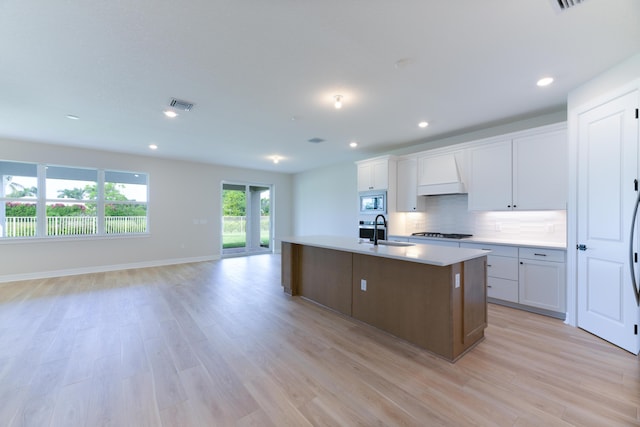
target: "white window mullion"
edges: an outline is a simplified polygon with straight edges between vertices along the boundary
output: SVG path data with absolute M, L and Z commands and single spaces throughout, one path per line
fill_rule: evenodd
M 37 227 L 36 236 L 43 237 L 47 236 L 46 194 L 46 180 L 47 166 L 43 164 L 38 164 L 37 169 L 37 190 L 38 188 L 36 207 L 36 221 Z
M 96 208 L 97 216 L 98 234 L 102 235 L 106 234 L 105 223 L 105 196 L 104 192 L 105 172 L 104 170 L 98 170 L 97 189 L 97 193 Z

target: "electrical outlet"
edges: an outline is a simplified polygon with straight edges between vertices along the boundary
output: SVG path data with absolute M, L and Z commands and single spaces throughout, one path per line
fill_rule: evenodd
M 361 289 L 362 291 L 366 291 L 367 289 L 367 283 L 366 279 L 361 279 Z
M 461 274 L 457 273 L 455 275 L 455 288 L 459 288 L 460 286 L 460 275 Z

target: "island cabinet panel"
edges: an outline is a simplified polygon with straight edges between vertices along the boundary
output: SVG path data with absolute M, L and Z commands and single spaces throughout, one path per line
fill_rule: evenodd
M 285 292 L 289 295 L 297 295 L 298 266 L 297 257 L 297 250 L 299 246 L 291 243 L 283 242 L 281 246 L 281 281 Z
M 297 246 L 296 255 L 298 262 L 297 273 L 298 277 L 297 286 L 297 294 L 344 314 L 351 316 L 352 296 L 351 286 L 352 270 L 352 253 L 309 246 Z
M 451 267 L 438 267 L 404 261 L 354 254 L 353 310 L 353 317 L 440 355 L 451 358 L 451 306 L 449 302 L 451 287 Z M 366 280 L 366 290 L 362 290 L 361 280 Z
M 479 340 L 484 337 L 484 330 L 487 325 L 487 265 L 486 258 L 479 258 L 467 261 L 462 264 L 461 289 L 454 289 L 454 308 L 461 311 L 461 314 L 454 313 L 454 330 L 462 330 L 461 340 L 454 337 L 454 354 L 459 354 L 467 349 Z M 462 325 L 455 323 L 461 320 Z
M 455 360 L 483 338 L 486 325 L 486 257 L 442 267 L 391 259 L 353 254 L 353 289 L 352 316 L 357 319 L 411 342 L 451 361 Z M 456 288 L 456 275 L 459 275 L 460 286 Z M 362 280 L 366 280 L 366 290 L 364 290 Z

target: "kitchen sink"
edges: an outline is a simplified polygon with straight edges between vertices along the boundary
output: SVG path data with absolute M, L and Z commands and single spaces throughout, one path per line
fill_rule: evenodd
M 414 246 L 415 244 L 413 243 L 396 241 L 386 240 L 378 240 L 378 245 L 387 246 L 396 246 L 401 247 Z M 373 241 L 364 240 L 362 240 L 358 243 L 365 244 L 369 244 L 373 245 Z

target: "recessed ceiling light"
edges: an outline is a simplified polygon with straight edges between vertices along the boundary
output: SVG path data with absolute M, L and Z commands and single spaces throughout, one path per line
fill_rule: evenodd
M 272 161 L 274 164 L 278 164 L 282 158 L 280 156 L 276 155 L 270 157 Z
M 359 144 L 355 141 L 351 141 L 353 142 L 350 142 L 349 146 L 352 148 L 356 148 L 358 145 Z
M 158 149 L 158 146 L 155 144 L 150 144 L 148 147 L 149 149 L 154 150 Z
M 337 109 L 341 109 L 342 107 L 342 101 L 343 97 L 341 95 L 338 95 L 334 96 L 335 103 L 334 101 L 334 107 Z
M 418 123 L 418 126 L 421 128 L 425 128 L 429 125 L 428 122 L 424 121 L 422 121 Z
M 65 116 L 67 117 L 66 118 L 73 120 L 79 120 L 79 117 L 74 115 L 69 114 Z
M 174 111 L 170 110 L 166 110 L 162 113 L 164 113 L 164 115 L 170 118 L 174 118 L 178 116 L 178 114 Z
M 550 85 L 555 80 L 551 77 L 546 77 L 542 78 L 537 81 L 537 86 L 542 87 Z

